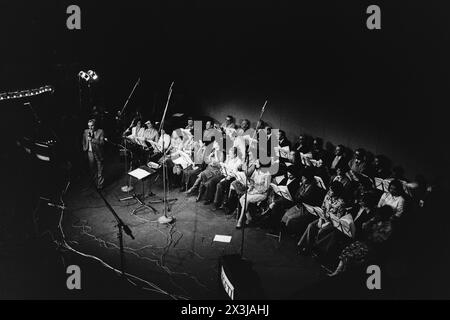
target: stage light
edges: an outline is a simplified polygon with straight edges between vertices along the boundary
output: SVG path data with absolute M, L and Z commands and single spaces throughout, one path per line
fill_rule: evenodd
M 85 72 L 84 71 L 80 71 L 78 75 L 80 78 L 86 80 L 84 81 L 88 81 L 90 80 L 90 76 Z
M 47 86 L 42 87 L 34 89 L 11 92 L 0 93 L 0 100 L 6 100 L 35 96 L 44 93 L 48 92 L 52 92 L 54 91 L 53 87 L 47 85 Z
M 91 70 L 88 70 L 87 74 L 89 75 L 92 81 L 97 81 L 99 77 L 98 76 L 95 72 L 96 71 Z
M 85 81 L 89 83 L 95 82 L 98 81 L 99 77 L 97 73 L 96 72 L 92 70 L 88 70 L 87 72 L 83 71 L 80 71 L 78 74 L 79 77 Z

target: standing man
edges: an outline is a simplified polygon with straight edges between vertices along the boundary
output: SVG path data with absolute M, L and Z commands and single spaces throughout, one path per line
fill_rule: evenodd
M 84 129 L 83 140 L 83 151 L 87 153 L 91 174 L 95 177 L 95 165 L 97 168 L 97 174 L 96 185 L 98 189 L 102 189 L 104 181 L 103 174 L 103 167 L 104 155 L 103 151 L 104 139 L 104 134 L 103 130 L 96 127 L 96 119 L 92 119 L 88 121 L 88 129 Z

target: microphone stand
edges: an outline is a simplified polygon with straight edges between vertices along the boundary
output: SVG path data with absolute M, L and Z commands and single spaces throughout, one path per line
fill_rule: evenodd
M 246 218 L 248 189 L 248 180 L 249 158 L 249 150 L 247 150 L 246 153 L 246 157 L 245 161 L 246 163 L 245 186 L 244 207 L 243 207 L 245 211 L 244 210 L 242 225 L 241 231 L 242 229 L 241 243 L 240 254 L 241 258 L 243 257 L 244 247 L 244 234 Z M 261 121 L 268 101 L 266 100 L 261 110 L 261 111 L 258 122 L 260 122 Z M 257 132 L 257 130 L 256 129 L 253 135 L 252 140 L 250 140 L 249 147 Z
M 128 103 L 132 96 L 136 88 L 140 82 L 140 77 L 139 77 L 134 86 L 125 103 L 120 112 L 120 114 L 118 117 L 119 122 L 123 116 L 123 113 L 128 104 Z M 133 155 L 129 149 L 127 147 L 127 140 L 125 137 L 124 142 L 124 146 L 123 148 L 125 152 L 125 173 L 127 174 L 129 170 L 128 163 L 128 154 L 129 150 L 132 159 Z M 131 178 L 129 175 L 127 185 L 121 188 L 123 192 L 127 192 L 128 193 L 134 189 L 131 185 Z
M 174 82 L 172 82 L 170 86 L 165 108 L 160 125 L 159 131 L 162 138 L 162 143 L 163 161 L 162 165 L 163 175 L 163 193 L 164 215 L 157 219 L 160 224 L 171 224 L 174 220 L 173 216 L 167 216 L 167 188 L 166 184 L 167 174 L 166 155 L 164 134 L 161 132 L 164 128 L 164 123 L 168 107 L 172 93 L 172 90 Z

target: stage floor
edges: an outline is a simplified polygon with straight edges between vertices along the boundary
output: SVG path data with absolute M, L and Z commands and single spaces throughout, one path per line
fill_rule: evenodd
M 128 195 L 120 190 L 127 181 L 123 164 L 118 159 L 107 164 L 105 169 L 106 185 L 102 192 L 104 196 L 120 217 L 132 230 L 135 240 L 124 234 L 126 268 L 127 272 L 153 283 L 165 291 L 176 296 L 194 299 L 215 299 L 220 297 L 218 287 L 218 260 L 221 255 L 240 252 L 242 231 L 235 229 L 236 221 L 234 216 L 225 214 L 220 210 L 213 212 L 210 206 L 206 206 L 201 202 L 195 202 L 195 197 L 188 197 L 176 190 L 170 190 L 169 198 L 178 198 L 172 205 L 170 214 L 176 219 L 175 223 L 168 225 L 159 225 L 156 219 L 163 214 L 163 204 L 152 204 L 157 211 L 157 215 L 149 210 L 138 211 L 136 215 L 131 215 L 131 211 L 139 205 L 135 199 L 122 202 L 118 200 Z M 296 297 L 303 289 L 327 277 L 323 269 L 313 258 L 298 256 L 294 239 L 286 239 L 279 243 L 276 238 L 266 235 L 266 231 L 258 228 L 247 228 L 245 232 L 244 257 L 253 262 L 254 268 L 260 278 L 263 291 L 260 298 L 275 299 L 291 299 Z M 65 235 L 75 249 L 85 253 L 97 256 L 115 268 L 120 267 L 117 231 L 114 218 L 100 197 L 93 188 L 89 188 L 88 182 L 83 180 L 72 184 L 65 198 L 67 209 L 64 214 L 62 224 Z M 162 195 L 161 179 L 157 179 L 152 189 L 157 197 L 146 198 L 146 202 L 157 198 Z M 213 242 L 214 235 L 228 235 L 233 237 L 230 243 Z M 141 192 L 141 182 L 136 183 L 137 192 Z

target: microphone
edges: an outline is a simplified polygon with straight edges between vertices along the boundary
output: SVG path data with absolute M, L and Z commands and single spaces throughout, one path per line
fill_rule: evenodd
M 63 206 L 65 205 L 56 204 L 49 201 L 51 200 L 43 197 L 40 197 L 40 200 L 43 200 L 47 202 L 46 204 L 51 207 L 59 208 L 60 209 L 64 210 L 68 207 Z
M 66 210 L 64 209 L 68 208 L 63 205 L 56 204 L 49 202 L 47 204 L 48 206 L 58 208 L 62 210 Z

